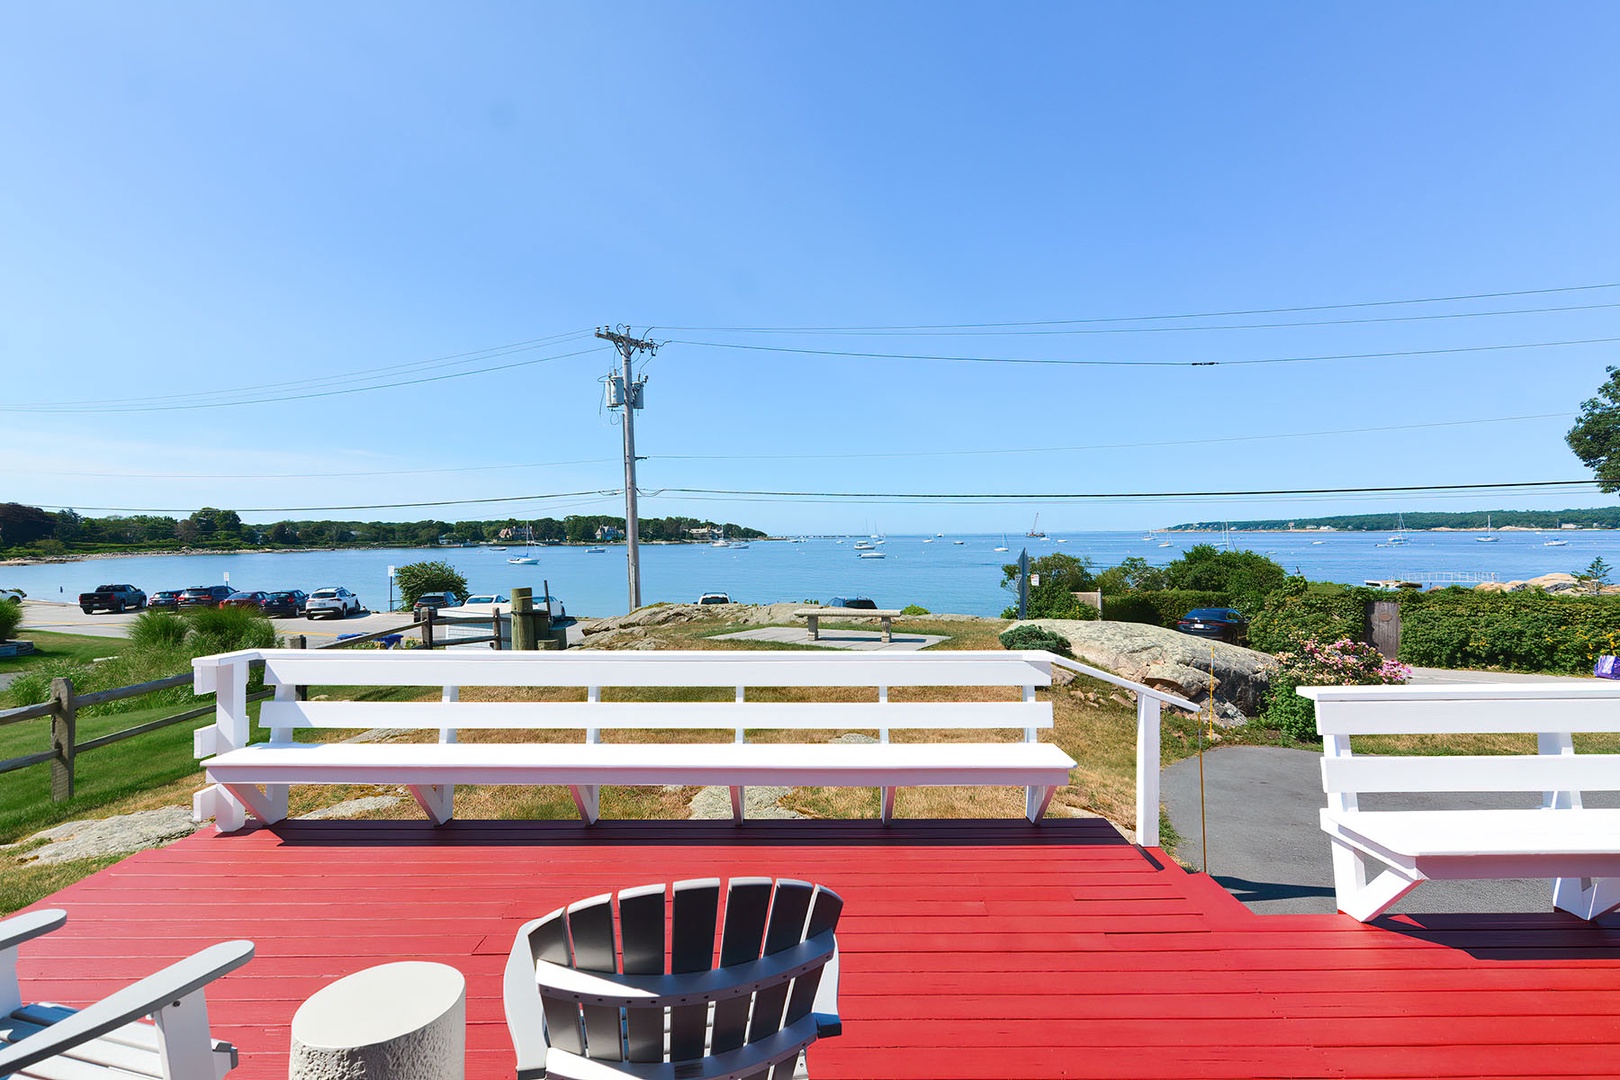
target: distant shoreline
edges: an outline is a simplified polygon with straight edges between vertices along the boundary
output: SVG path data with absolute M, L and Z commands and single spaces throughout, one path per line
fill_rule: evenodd
M 323 553 L 346 551 L 395 551 L 402 550 L 447 552 L 522 548 L 522 542 L 509 542 L 501 545 L 479 544 L 463 546 L 393 544 L 376 546 L 264 547 L 225 549 L 210 549 L 182 548 L 111 552 L 92 552 L 5 558 L 0 560 L 0 567 L 23 567 L 128 558 L 182 556 Z M 576 548 L 600 546 L 624 546 L 621 541 L 596 541 L 533 543 L 530 548 Z M 709 541 L 689 540 L 641 540 L 640 546 L 708 545 Z M 754 538 L 759 542 L 784 539 L 777 537 Z

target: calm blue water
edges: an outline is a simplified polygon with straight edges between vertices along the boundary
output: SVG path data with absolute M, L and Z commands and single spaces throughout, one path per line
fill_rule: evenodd
M 1162 565 L 1196 542 L 1220 542 L 1219 535 L 1176 533 L 1145 541 L 1141 532 L 1074 533 L 1041 541 L 1009 536 L 1010 554 L 995 553 L 1001 535 L 935 538 L 889 536 L 882 560 L 857 558 L 853 541 L 753 542 L 747 550 L 717 549 L 702 545 L 642 546 L 643 601 L 695 601 L 702 592 L 723 591 L 739 602 L 825 600 L 834 595 L 866 594 L 884 608 L 916 603 L 936 611 L 996 616 L 1011 600 L 999 587 L 1000 567 L 1027 545 L 1033 558 L 1056 551 L 1089 557 L 1101 568 L 1133 554 Z M 230 555 L 141 556 L 26 567 L 0 567 L 0 587 L 18 587 L 38 599 L 70 599 L 102 582 L 130 582 L 151 592 L 225 580 L 240 589 L 313 588 L 346 584 L 374 609 L 382 610 L 389 600 L 387 566 L 441 558 L 458 567 L 475 591 L 503 591 L 528 584 L 539 594 L 544 579 L 575 615 L 606 616 L 627 611 L 624 546 L 608 545 L 606 554 L 590 555 L 582 548 L 534 548 L 538 566 L 515 566 L 505 562 L 510 553 L 483 549 L 411 549 Z M 1562 533 L 1499 532 L 1497 543 L 1477 543 L 1475 533 L 1412 533 L 1406 546 L 1381 547 L 1385 534 L 1233 533 L 1233 545 L 1263 553 L 1309 578 L 1357 584 L 1368 578 L 1417 578 L 1426 573 L 1495 573 L 1502 581 L 1583 568 L 1599 555 L 1620 566 L 1620 530 Z M 1547 548 L 1544 539 L 1567 539 L 1567 547 Z

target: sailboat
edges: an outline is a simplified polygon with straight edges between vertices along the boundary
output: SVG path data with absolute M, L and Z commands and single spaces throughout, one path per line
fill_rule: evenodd
M 1398 546 L 1408 543 L 1408 538 L 1404 531 L 1404 520 L 1403 515 L 1398 514 L 1397 532 L 1388 539 L 1387 544 L 1391 546 Z
M 1493 543 L 1498 542 L 1498 538 L 1494 535 L 1494 531 L 1491 524 L 1491 518 L 1488 513 L 1486 526 L 1487 536 L 1475 537 L 1476 542 L 1487 543 Z
M 538 565 L 539 559 L 530 555 L 529 550 L 532 540 L 532 526 L 526 526 L 523 551 L 521 555 L 511 556 L 507 559 L 508 563 L 516 565 Z
M 1031 528 L 1025 535 L 1029 538 L 1042 539 L 1046 539 L 1046 534 L 1039 529 L 1039 514 L 1037 513 Z
M 1003 541 L 1003 545 L 993 549 L 995 552 L 1002 553 L 1008 552 L 1010 549 L 1007 543 L 1007 539 L 1006 534 L 1004 534 Z

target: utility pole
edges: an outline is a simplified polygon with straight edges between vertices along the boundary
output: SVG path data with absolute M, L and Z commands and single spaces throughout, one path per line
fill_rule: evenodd
M 609 375 L 607 394 L 608 407 L 623 407 L 623 422 L 629 607 L 631 611 L 641 606 L 639 562 L 636 467 L 633 417 L 634 411 L 642 408 L 644 375 L 640 381 L 634 379 L 632 367 L 633 355 L 640 350 L 654 355 L 658 346 L 656 342 L 634 338 L 625 326 L 622 331 L 603 327 L 595 331 L 595 337 L 612 342 L 622 359 L 622 374 Z

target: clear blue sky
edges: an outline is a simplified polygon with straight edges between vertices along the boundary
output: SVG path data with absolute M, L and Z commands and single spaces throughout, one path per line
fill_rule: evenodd
M 1353 303 L 1620 283 L 1615 117 L 1620 8 L 1612 4 L 512 4 L 12 4 L 0 41 L 0 424 L 7 433 L 0 499 L 79 508 L 300 507 L 611 490 L 622 485 L 619 432 L 599 405 L 611 351 L 579 331 L 622 321 L 670 342 L 649 365 L 648 407 L 637 420 L 643 487 L 904 492 L 1158 491 L 1583 478 L 1561 436 L 1617 352 L 1610 343 L 1273 365 L 1157 368 L 974 363 L 737 350 L 700 342 L 843 351 L 1146 363 L 1399 352 L 1620 337 L 1618 290 L 1217 319 L 1048 326 L 1125 334 L 742 334 L 701 327 L 858 327 L 1080 320 Z M 1042 500 L 971 506 L 696 499 L 665 493 L 644 499 L 643 514 L 692 513 L 784 531 L 1021 531 L 1037 511 L 1047 529 L 1142 528 L 1193 519 L 1452 507 L 1602 505 L 1596 494 L 1069 505 Z M 613 512 L 618 497 L 287 516 L 400 519 Z M 152 406 L 299 395 L 522 362 L 505 370 L 338 396 L 176 412 Z M 1587 310 L 1401 322 L 1344 320 L 1574 306 Z M 556 343 L 451 363 L 439 358 L 556 338 Z M 1337 325 L 1209 329 L 1337 319 Z

